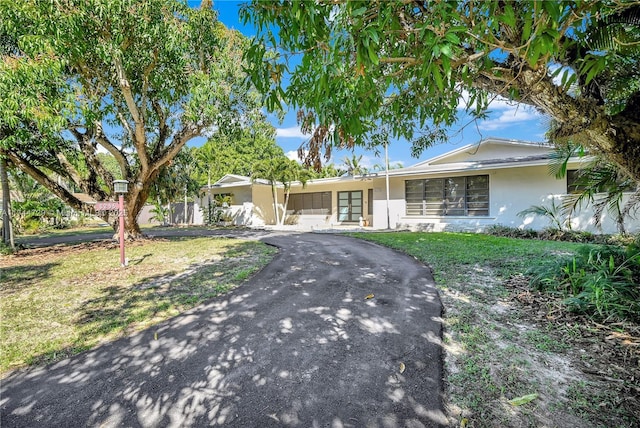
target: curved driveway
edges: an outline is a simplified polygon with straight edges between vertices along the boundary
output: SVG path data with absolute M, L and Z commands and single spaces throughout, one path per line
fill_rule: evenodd
M 446 420 L 442 407 L 441 306 L 429 269 L 411 258 L 381 246 L 342 236 L 323 234 L 285 234 L 262 237 L 264 241 L 281 249 L 271 264 L 233 292 L 147 330 L 46 367 L 17 372 L 2 381 L 0 400 L 2 427 L 23 426 L 154 426 L 307 427 L 420 427 L 445 426 Z

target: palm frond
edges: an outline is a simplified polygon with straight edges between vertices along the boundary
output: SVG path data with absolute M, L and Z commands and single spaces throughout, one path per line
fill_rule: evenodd
M 549 167 L 550 174 L 559 179 L 566 177 L 568 163 L 571 158 L 579 155 L 580 152 L 584 153 L 584 148 L 580 145 L 569 141 L 567 144 L 557 145 L 554 151 L 551 153 Z

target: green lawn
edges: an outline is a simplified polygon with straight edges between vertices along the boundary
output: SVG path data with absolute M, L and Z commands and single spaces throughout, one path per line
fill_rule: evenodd
M 402 251 L 413 256 L 432 267 L 435 272 L 436 278 L 441 286 L 446 286 L 447 282 L 457 280 L 468 275 L 470 268 L 478 264 L 493 268 L 498 275 L 505 276 L 523 272 L 534 263 L 555 255 L 575 252 L 582 244 L 552 241 L 515 239 L 480 234 L 464 233 L 377 233 L 353 234 L 359 238 L 376 242 Z
M 554 320 L 562 310 L 560 299 L 540 295 L 539 305 L 529 303 L 535 294 L 528 288 L 525 274 L 529 268 L 551 261 L 558 256 L 574 254 L 583 244 L 549 241 L 516 239 L 469 233 L 425 233 L 391 232 L 387 233 L 358 233 L 353 236 L 394 248 L 413 256 L 432 267 L 443 304 L 446 402 L 452 426 L 483 427 L 533 426 L 633 426 L 640 410 L 637 401 L 625 399 L 638 383 L 624 376 L 637 369 L 612 356 L 611 350 L 626 352 L 622 347 L 608 342 L 609 349 L 603 350 L 605 334 L 598 335 L 592 324 L 586 322 Z M 588 376 L 575 368 L 582 364 L 596 372 L 609 373 L 600 377 Z M 575 393 L 587 390 L 598 392 L 593 394 Z
M 119 265 L 119 249 L 115 243 L 83 244 L 22 251 L 17 255 L 0 257 L 0 345 L 2 352 L 0 359 L 0 373 L 22 366 L 57 360 L 92 347 L 103 341 L 113 339 L 160 322 L 236 286 L 271 260 L 275 250 L 263 243 L 204 237 L 199 238 L 141 241 L 128 245 L 126 254 L 130 265 L 123 269 Z

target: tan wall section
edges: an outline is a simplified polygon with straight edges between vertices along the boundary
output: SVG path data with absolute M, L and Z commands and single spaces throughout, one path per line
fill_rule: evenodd
M 271 186 L 258 183 L 254 184 L 252 189 L 253 203 L 253 216 L 252 214 L 253 224 L 272 225 L 276 223 L 276 219 L 274 209 L 274 202 L 273 200 Z M 284 200 L 283 189 L 277 189 L 277 194 L 278 204 L 281 208 Z
M 306 227 L 339 225 L 338 216 L 338 192 L 345 191 L 362 191 L 363 197 L 363 217 L 370 222 L 373 220 L 368 215 L 368 204 L 372 202 L 368 200 L 368 189 L 373 188 L 373 181 L 369 180 L 352 179 L 346 179 L 342 181 L 334 181 L 327 183 L 308 183 L 306 187 L 300 186 L 296 186 L 292 187 L 291 192 L 293 194 L 321 192 L 332 192 L 331 212 L 331 216 L 313 215 L 309 215 L 297 216 L 297 223 Z

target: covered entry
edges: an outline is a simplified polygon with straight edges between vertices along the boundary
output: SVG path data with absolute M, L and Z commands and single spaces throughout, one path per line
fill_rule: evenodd
M 338 221 L 343 222 L 358 222 L 363 213 L 363 191 L 343 191 L 337 193 L 338 197 Z

